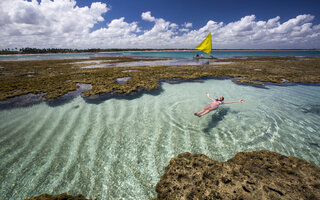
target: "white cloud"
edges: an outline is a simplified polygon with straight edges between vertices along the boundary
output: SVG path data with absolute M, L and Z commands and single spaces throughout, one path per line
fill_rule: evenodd
M 107 23 L 107 28 L 102 28 L 95 31 L 89 34 L 89 38 L 81 40 L 83 41 L 81 42 L 86 42 L 86 48 L 93 48 L 98 46 L 103 48 L 105 47 L 100 45 L 106 45 L 107 43 L 108 47 L 119 48 L 127 48 L 127 46 L 131 44 L 133 40 L 137 37 L 137 33 L 141 32 L 137 24 L 137 22 L 128 23 L 124 21 L 126 19 L 123 17 L 121 18 L 112 20 L 108 25 Z M 134 47 L 133 45 L 132 48 Z
M 291 19 L 275 28 L 274 31 L 276 33 L 286 33 L 293 30 L 294 29 L 299 29 L 301 25 L 302 25 L 311 21 L 314 19 L 314 16 L 308 15 L 300 15 L 295 18 Z
M 193 27 L 192 26 L 192 23 L 188 22 L 190 23 L 186 23 L 186 22 L 181 26 L 185 28 L 180 28 L 179 31 L 182 32 L 189 32 L 189 28 Z
M 155 19 L 152 15 L 151 17 L 151 12 L 149 11 L 145 12 L 144 11 L 141 15 L 142 19 L 148 21 L 152 22 L 156 20 Z
M 280 25 L 280 21 L 279 23 L 280 18 L 278 15 L 277 17 L 269 19 L 266 24 L 267 28 L 274 28 Z
M 139 22 L 127 22 L 124 16 L 118 19 L 113 19 L 102 27 L 98 29 L 94 28 L 96 24 L 104 21 L 103 14 L 107 13 L 109 9 L 106 4 L 99 2 L 92 3 L 90 6 L 79 7 L 75 0 L 41 0 L 40 3 L 36 0 L 29 1 L 21 0 L 0 0 L 0 44 L 0 48 L 31 47 L 46 48 L 56 47 L 59 48 L 192 48 L 204 39 L 209 32 L 212 32 L 213 48 L 320 48 L 320 25 L 312 23 L 314 16 L 306 14 L 297 16 L 284 22 L 280 22 L 280 16 L 265 20 L 256 20 L 256 15 L 245 16 L 238 20 L 227 24 L 210 20 L 202 27 L 194 30 L 192 22 L 187 22 L 179 25 L 176 23 L 152 16 L 151 11 L 143 12 L 140 19 L 153 23 L 153 27 L 149 29 L 143 29 L 139 26 Z
M 189 32 L 189 29 L 185 28 L 181 28 L 180 31 L 181 32 Z
M 138 36 L 136 41 L 137 43 L 137 47 L 148 48 L 168 48 L 168 46 L 173 46 L 172 41 L 174 41 L 173 38 L 178 32 L 178 25 L 174 23 L 172 23 L 161 18 L 154 18 L 155 25 L 149 30 L 145 30 L 143 35 Z M 151 12 L 149 10 L 147 16 L 151 16 Z
M 184 23 L 183 26 L 187 28 L 191 28 L 192 27 L 192 23 L 188 22 L 190 23 Z
M 18 47 L 32 46 L 45 47 L 50 45 L 57 46 L 71 46 L 73 45 L 72 41 L 85 36 L 89 33 L 96 23 L 104 20 L 101 15 L 108 11 L 107 5 L 100 2 L 92 3 L 90 7 L 78 7 L 75 0 L 43 0 L 40 2 L 33 0 L 31 2 L 22 0 L 1 0 L 0 9 L 1 16 L 0 25 L 1 30 L 0 35 L 0 39 L 3 41 L 8 41 L 8 46 L 20 46 Z M 21 43 L 17 41 L 25 41 L 26 42 Z M 3 43 L 1 47 L 6 46 Z
M 112 20 L 107 26 L 107 28 L 102 28 L 90 33 L 90 37 L 93 38 L 97 37 L 104 38 L 113 38 L 117 37 L 119 38 L 127 36 L 131 34 L 137 33 L 141 31 L 140 30 L 138 27 L 136 22 L 128 23 L 124 21 L 125 18 L 123 17 L 121 18 Z
M 178 29 L 179 26 L 177 24 L 173 23 L 172 23 L 169 25 L 172 30 L 174 30 Z

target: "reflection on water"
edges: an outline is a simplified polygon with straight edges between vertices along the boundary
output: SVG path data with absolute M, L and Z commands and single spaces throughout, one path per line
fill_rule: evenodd
M 45 193 L 55 194 L 65 192 L 76 194 L 80 193 L 89 198 L 112 199 L 150 199 L 156 195 L 154 188 L 170 159 L 182 152 L 203 153 L 216 160 L 224 161 L 232 157 L 238 152 L 265 149 L 278 152 L 285 155 L 296 156 L 320 165 L 320 137 L 319 133 L 320 117 L 317 107 L 320 103 L 320 86 L 293 85 L 286 87 L 270 85 L 268 90 L 254 87 L 238 85 L 229 80 L 207 80 L 200 82 L 189 82 L 177 84 L 163 83 L 161 92 L 140 95 L 139 98 L 96 99 L 91 100 L 80 97 L 52 107 L 45 103 L 0 111 L 0 199 L 22 199 Z M 224 95 L 225 101 L 246 99 L 245 103 L 223 105 L 219 108 L 200 118 L 194 116 L 193 113 L 199 111 L 210 102 L 204 93 L 208 91 L 214 97 Z

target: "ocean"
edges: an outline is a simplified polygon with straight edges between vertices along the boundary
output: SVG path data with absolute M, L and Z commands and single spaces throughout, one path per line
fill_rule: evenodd
M 122 56 L 145 57 L 153 57 L 160 58 L 158 57 L 173 58 L 181 58 L 190 59 L 197 54 L 201 55 L 203 53 L 199 51 L 136 51 L 126 52 L 116 52 L 94 53 L 77 53 L 55 54 L 51 54 L 17 55 L 6 55 L 0 56 L 0 60 L 30 60 L 53 59 L 74 59 L 81 58 L 117 56 Z M 243 57 L 271 56 L 279 56 L 302 57 L 320 57 L 320 51 L 302 50 L 298 51 L 292 50 L 283 51 L 285 50 L 273 51 L 268 51 L 258 50 L 260 51 L 248 50 L 249 51 L 243 50 L 239 51 L 235 50 L 230 50 L 226 51 L 212 51 L 211 55 L 218 58 Z
M 264 87 L 259 87 L 237 84 L 231 79 L 211 79 L 190 81 L 176 84 L 163 82 L 159 90 L 149 93 L 134 95 L 127 98 L 115 98 L 92 101 L 79 96 L 62 103 L 43 102 L 24 107 L 12 107 L 0 110 L 0 199 L 24 199 L 44 193 L 55 194 L 66 192 L 70 194 L 80 194 L 93 199 L 150 199 L 156 197 L 155 187 L 171 158 L 183 152 L 202 153 L 215 160 L 225 161 L 233 157 L 236 153 L 263 149 L 301 158 L 320 166 L 320 84 L 288 84 L 284 85 L 268 84 Z M 226 101 L 245 99 L 245 103 L 226 104 L 200 118 L 192 115 L 211 102 L 204 93 L 209 92 L 212 97 L 224 96 Z M 142 56 L 184 58 L 178 56 L 195 54 L 193 52 L 127 52 L 123 53 L 114 53 L 118 56 Z M 264 54 L 260 51 L 237 55 L 222 52 L 220 57 L 251 56 L 276 54 L 280 56 L 312 56 L 299 52 L 302 54 L 271 52 Z

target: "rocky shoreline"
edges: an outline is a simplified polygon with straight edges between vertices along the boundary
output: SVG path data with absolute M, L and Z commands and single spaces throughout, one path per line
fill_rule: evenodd
M 231 159 L 225 162 L 221 162 L 215 161 L 202 154 L 197 154 L 183 153 L 170 160 L 170 164 L 166 167 L 165 172 L 156 186 L 156 190 L 158 194 L 158 199 L 271 199 L 320 199 L 320 168 L 310 163 L 298 158 L 285 156 L 277 153 L 264 150 L 259 151 L 238 153 Z
M 92 85 L 91 89 L 82 92 L 82 95 L 88 97 L 109 93 L 118 94 L 127 94 L 134 93 L 140 90 L 150 91 L 159 88 L 159 84 L 160 80 L 172 80 L 176 79 L 187 80 L 201 79 L 206 77 L 217 78 L 233 78 L 237 82 L 262 86 L 266 83 L 275 83 L 279 84 L 296 82 L 297 83 L 320 83 L 319 69 L 320 58 L 271 57 L 236 58 L 220 59 L 216 59 L 212 64 L 186 65 L 180 64 L 158 66 L 156 65 L 132 66 L 128 63 L 148 61 L 149 62 L 164 61 L 165 59 L 149 59 L 126 57 L 98 57 L 100 58 L 57 60 L 12 61 L 0 61 L 0 101 L 4 101 L 11 98 L 28 94 L 43 94 L 43 98 L 48 99 L 54 99 L 62 96 L 79 88 L 78 84 L 83 84 Z M 108 67 L 95 67 L 97 62 Z M 130 66 L 116 66 L 120 63 L 126 63 Z M 118 82 L 126 78 L 124 82 Z
M 262 199 L 270 200 L 277 199 L 298 199 L 313 200 L 320 199 L 320 168 L 304 160 L 294 157 L 288 157 L 277 153 L 264 150 L 250 152 L 242 152 L 238 153 L 232 158 L 225 162 L 214 161 L 203 154 L 191 154 L 187 152 L 180 154 L 170 160 L 170 164 L 165 168 L 165 172 L 156 186 L 156 191 L 158 195 L 156 199 L 225 199 L 253 199 L 251 200 Z M 26 200 L 87 200 L 84 196 L 80 195 L 74 196 L 65 194 L 53 195 L 44 194 Z

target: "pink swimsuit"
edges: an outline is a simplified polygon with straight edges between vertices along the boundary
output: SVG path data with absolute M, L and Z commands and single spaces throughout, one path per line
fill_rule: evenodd
M 220 105 L 223 103 L 220 101 L 214 100 L 213 103 L 216 102 L 220 103 L 218 104 Z M 210 107 L 213 108 L 217 107 L 219 106 L 210 104 Z

